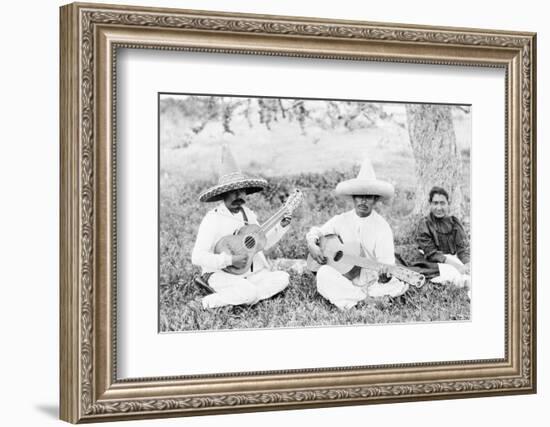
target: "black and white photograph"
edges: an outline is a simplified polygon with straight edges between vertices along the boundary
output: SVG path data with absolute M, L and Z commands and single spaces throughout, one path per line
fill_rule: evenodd
M 473 285 L 470 279 L 470 191 L 471 105 L 431 103 L 389 102 L 378 100 L 259 97 L 237 94 L 158 93 L 159 207 L 158 242 L 159 260 L 159 332 L 308 327 L 402 323 L 469 321 Z

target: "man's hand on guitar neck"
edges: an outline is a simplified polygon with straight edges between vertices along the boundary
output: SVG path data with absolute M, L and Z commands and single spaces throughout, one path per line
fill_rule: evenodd
M 286 227 L 290 224 L 292 219 L 292 215 L 288 213 L 281 219 L 280 223 L 281 227 L 285 228 Z
M 382 283 L 386 283 L 390 281 L 392 277 L 389 266 L 384 265 L 380 265 L 380 267 L 376 270 L 374 270 L 378 272 L 378 282 L 384 284 Z M 360 245 L 360 252 L 359 256 L 365 259 L 366 255 L 366 254 L 362 245 Z

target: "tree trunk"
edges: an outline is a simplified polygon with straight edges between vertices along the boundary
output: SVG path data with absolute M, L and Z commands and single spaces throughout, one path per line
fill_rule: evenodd
M 462 218 L 464 212 L 462 182 L 462 161 L 457 146 L 450 106 L 415 104 L 406 104 L 409 137 L 415 160 L 416 173 L 418 182 L 414 214 L 426 214 L 429 208 L 428 197 L 430 189 L 434 186 L 441 186 L 449 193 L 451 205 L 451 214 Z

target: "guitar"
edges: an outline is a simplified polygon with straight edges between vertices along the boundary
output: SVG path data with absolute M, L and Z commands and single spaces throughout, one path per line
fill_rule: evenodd
M 248 257 L 245 267 L 239 268 L 232 266 L 228 266 L 222 270 L 229 273 L 238 275 L 243 274 L 250 269 L 254 255 L 264 249 L 267 240 L 266 233 L 276 225 L 285 216 L 290 214 L 296 209 L 303 199 L 303 194 L 300 190 L 296 189 L 289 197 L 283 206 L 271 217 L 261 225 L 253 224 L 249 224 L 242 227 L 233 234 L 222 238 L 217 242 L 214 248 L 214 253 L 228 253 L 232 255 L 247 255 Z
M 349 274 L 357 273 L 357 267 L 370 269 L 379 272 L 383 269 L 390 275 L 415 287 L 420 288 L 425 282 L 425 278 L 423 275 L 403 267 L 376 262 L 360 256 L 361 249 L 359 242 L 343 242 L 342 238 L 336 234 L 330 234 L 319 239 L 319 245 L 323 254 L 327 259 L 327 264 L 349 278 Z M 317 271 L 321 265 L 315 261 L 311 255 L 308 255 L 307 262 L 307 266 L 310 271 Z

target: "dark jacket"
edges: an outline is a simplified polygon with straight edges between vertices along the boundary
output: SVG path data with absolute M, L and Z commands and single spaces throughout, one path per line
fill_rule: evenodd
M 416 241 L 419 247 L 424 253 L 425 259 L 431 262 L 444 263 L 445 259 L 444 254 L 450 254 L 455 255 L 465 264 L 470 263 L 470 257 L 469 240 L 461 223 L 455 216 L 446 216 L 442 218 L 437 218 L 430 213 L 428 216 L 422 219 L 418 227 L 416 235 Z

